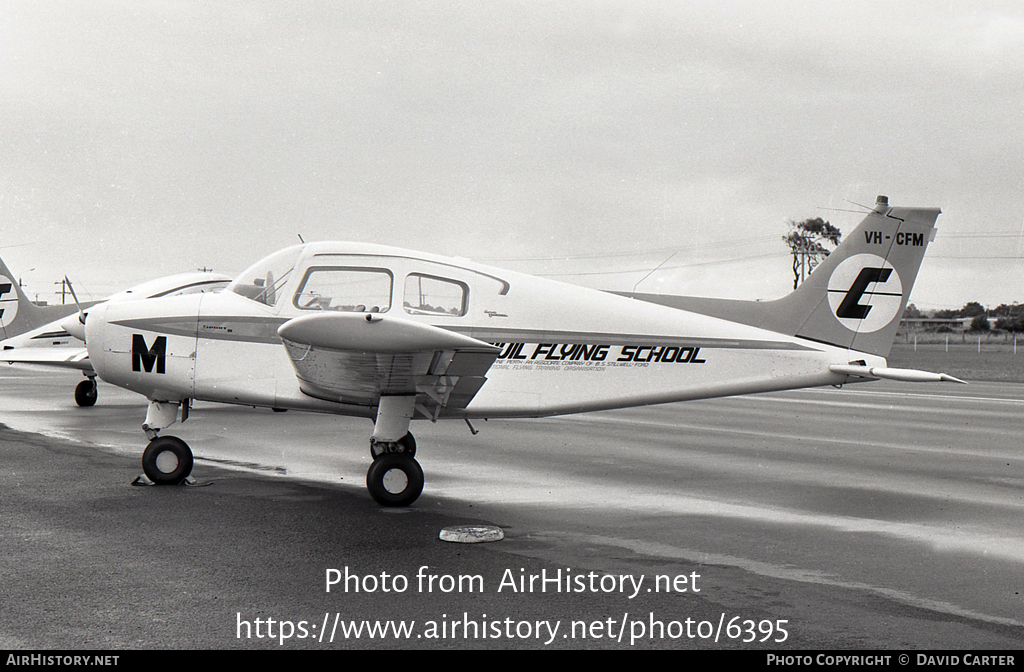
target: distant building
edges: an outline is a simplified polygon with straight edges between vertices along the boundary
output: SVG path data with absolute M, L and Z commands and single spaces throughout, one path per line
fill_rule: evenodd
M 932 331 L 937 330 L 942 327 L 953 330 L 960 331 L 964 331 L 969 330 L 973 317 L 951 318 L 918 317 L 908 318 L 904 317 L 900 323 L 900 329 L 910 331 Z M 993 322 L 990 317 L 990 324 Z
M 953 331 L 968 331 L 971 327 L 971 323 L 974 322 L 974 318 L 903 318 L 899 323 L 899 331 L 938 331 L 944 327 L 948 330 Z M 997 318 L 985 318 L 988 322 L 989 329 L 994 329 Z

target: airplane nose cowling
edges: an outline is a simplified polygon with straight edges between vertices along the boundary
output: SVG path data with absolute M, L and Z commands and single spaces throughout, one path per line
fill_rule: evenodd
M 102 350 L 104 340 L 103 336 L 106 325 L 105 315 L 107 306 L 104 302 L 91 307 L 88 312 L 86 322 L 82 326 L 84 338 L 89 352 L 90 358 L 95 369 L 97 357 Z M 68 321 L 79 322 L 77 314 L 64 319 Z

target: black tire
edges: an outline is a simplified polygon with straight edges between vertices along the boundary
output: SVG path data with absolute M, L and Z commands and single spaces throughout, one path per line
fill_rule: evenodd
M 367 473 L 367 487 L 373 499 L 383 506 L 402 507 L 411 505 L 421 494 L 424 483 L 424 477 L 420 465 L 411 457 L 403 453 L 387 453 L 374 460 Z
M 414 457 L 416 453 L 416 443 L 412 433 L 406 433 L 403 437 L 396 442 L 402 447 L 401 454 L 405 454 L 409 457 Z M 371 443 L 371 456 L 375 459 L 386 453 L 382 452 L 377 444 Z
M 76 386 L 74 395 L 77 405 L 81 407 L 91 407 L 95 405 L 98 396 L 97 383 L 93 380 L 83 380 Z
M 149 443 L 143 455 L 142 462 L 144 472 L 148 478 L 157 484 L 178 485 L 189 476 L 193 467 L 193 457 L 192 452 L 187 444 L 179 438 L 171 436 L 162 436 L 154 439 Z

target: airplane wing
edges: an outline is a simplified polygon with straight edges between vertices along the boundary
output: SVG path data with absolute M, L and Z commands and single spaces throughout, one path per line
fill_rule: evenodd
M 486 381 L 485 375 L 501 350 L 482 341 L 437 327 L 373 313 L 318 313 L 289 320 L 277 330 L 292 361 L 302 392 L 314 397 L 351 404 L 376 405 L 382 395 L 417 395 L 416 408 L 423 416 L 435 420 L 443 409 L 464 409 Z
M 16 348 L 0 351 L 0 362 L 34 364 L 62 368 L 79 370 L 91 373 L 93 368 L 86 348 L 54 347 L 50 348 Z

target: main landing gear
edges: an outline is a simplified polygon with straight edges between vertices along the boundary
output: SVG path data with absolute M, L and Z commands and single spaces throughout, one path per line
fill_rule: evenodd
M 367 472 L 366 483 L 371 497 L 383 506 L 399 507 L 411 505 L 421 494 L 424 483 L 423 471 L 415 459 L 416 445 L 414 438 L 408 431 L 410 421 L 414 413 L 414 396 L 395 396 L 380 397 L 373 435 L 370 440 L 370 450 L 373 462 Z
M 87 377 L 87 380 L 82 381 L 75 387 L 75 400 L 78 406 L 83 407 L 90 407 L 96 404 L 98 393 L 98 387 L 95 375 Z
M 421 467 L 414 458 L 415 450 L 415 439 L 407 432 L 399 441 L 386 444 L 371 439 L 371 454 L 374 459 L 367 472 L 366 481 L 368 491 L 375 501 L 384 506 L 407 506 L 415 502 L 421 493 L 424 485 L 424 475 Z

